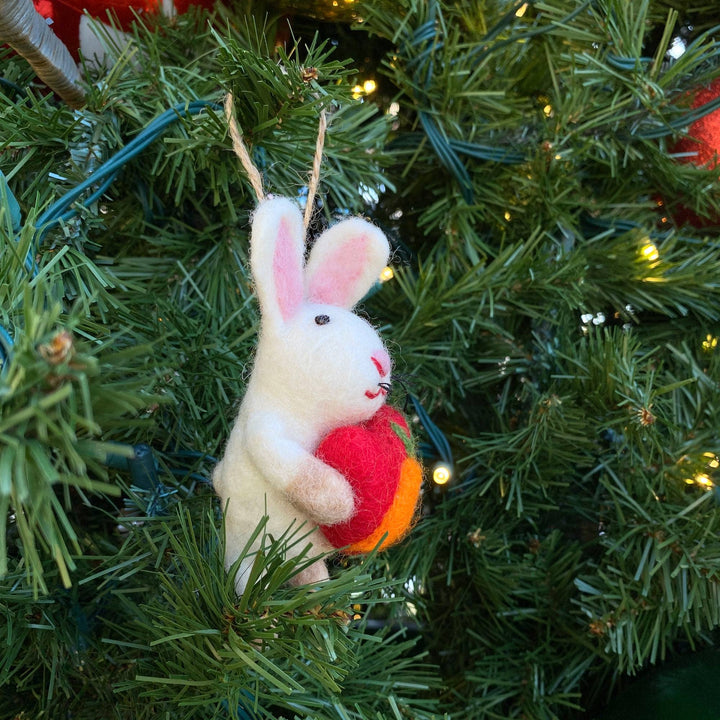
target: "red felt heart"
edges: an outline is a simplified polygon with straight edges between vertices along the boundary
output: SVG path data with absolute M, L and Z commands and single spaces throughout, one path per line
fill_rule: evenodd
M 384 404 L 368 421 L 358 425 L 341 427 L 330 433 L 321 443 L 316 452 L 317 457 L 344 475 L 355 492 L 355 513 L 350 519 L 342 523 L 321 526 L 322 533 L 334 547 L 342 547 L 367 538 L 380 524 L 393 501 L 400 481 L 401 467 L 407 456 L 405 445 L 392 425 L 398 426 L 409 438 L 409 431 L 402 414 Z

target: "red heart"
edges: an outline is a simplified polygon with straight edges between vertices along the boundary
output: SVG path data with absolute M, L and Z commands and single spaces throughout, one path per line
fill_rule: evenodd
M 355 513 L 350 519 L 342 523 L 319 526 L 327 539 L 334 547 L 342 547 L 366 538 L 379 526 L 394 499 L 400 478 L 401 467 L 407 456 L 405 445 L 392 425 L 399 426 L 409 439 L 409 431 L 403 416 L 392 408 L 384 405 L 367 421 L 358 425 L 341 427 L 331 432 L 320 444 L 316 452 L 317 457 L 344 475 L 355 492 Z

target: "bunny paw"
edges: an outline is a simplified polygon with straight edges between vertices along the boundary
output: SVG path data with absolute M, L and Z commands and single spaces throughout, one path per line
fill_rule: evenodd
M 317 524 L 330 525 L 345 521 L 351 517 L 354 511 L 354 496 L 350 485 L 342 475 L 321 461 L 311 456 L 303 465 L 293 481 L 288 486 L 286 491 L 292 502 L 307 513 Z

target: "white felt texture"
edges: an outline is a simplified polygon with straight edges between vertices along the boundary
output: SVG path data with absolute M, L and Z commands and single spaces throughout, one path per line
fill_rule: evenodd
M 332 549 L 315 526 L 346 520 L 353 512 L 353 492 L 344 477 L 312 455 L 321 441 L 333 428 L 365 421 L 384 403 L 385 393 L 379 383 L 390 382 L 390 360 L 378 334 L 369 323 L 349 311 L 371 287 L 389 258 L 389 247 L 384 234 L 368 222 L 355 218 L 340 222 L 321 236 L 310 253 L 307 268 L 303 268 L 304 230 L 299 208 L 287 198 L 271 198 L 262 202 L 252 219 L 250 262 L 261 311 L 261 327 L 253 370 L 223 457 L 213 473 L 213 483 L 226 511 L 226 567 L 230 567 L 238 558 L 267 509 L 268 521 L 265 531 L 279 539 L 291 525 L 313 531 L 309 539 L 316 554 Z M 247 558 L 236 576 L 237 593 L 243 593 L 252 558 Z M 319 566 L 304 576 L 320 579 L 328 576 L 325 568 Z M 305 542 L 287 552 L 298 553 Z
M 332 226 L 319 237 L 313 247 L 306 268 L 306 290 L 308 298 L 313 302 L 337 304 L 342 307 L 351 308 L 361 299 L 378 279 L 388 260 L 389 250 L 386 238 L 378 228 L 359 218 L 351 218 Z M 363 257 L 363 262 L 358 262 L 358 256 Z

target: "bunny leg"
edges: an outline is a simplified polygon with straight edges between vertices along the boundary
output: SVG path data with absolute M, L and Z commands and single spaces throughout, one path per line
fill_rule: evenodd
M 314 563 L 300 572 L 289 581 L 292 586 L 308 584 L 315 584 L 329 579 L 328 569 L 324 560 L 319 560 Z
M 237 595 L 240 596 L 244 593 L 247 586 L 247 581 L 254 561 L 254 557 L 247 557 L 242 560 L 235 576 L 235 587 Z
M 318 583 L 328 579 L 329 575 L 325 561 L 320 559 L 301 571 L 290 579 L 289 583 L 293 586 Z M 240 562 L 235 578 L 235 587 L 239 597 L 245 592 L 250 572 L 255 560 L 255 553 L 251 551 L 251 554 Z

